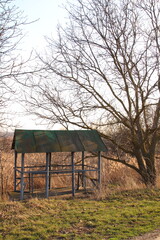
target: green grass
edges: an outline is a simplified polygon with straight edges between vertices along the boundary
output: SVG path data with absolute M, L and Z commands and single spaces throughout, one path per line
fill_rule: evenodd
M 121 239 L 128 239 L 134 236 L 146 233 L 160 227 L 160 190 L 140 190 L 138 191 L 124 192 L 120 194 L 116 194 L 107 198 L 106 200 L 98 201 L 91 199 L 81 199 L 77 198 L 68 200 L 48 199 L 50 200 L 42 199 L 44 200 L 33 199 L 21 202 L 0 202 L 0 239 L 13 240 L 32 240 L 73 239 L 77 240 L 82 239 L 88 240 L 89 239 L 95 239 L 99 240 L 104 239 L 116 240 Z

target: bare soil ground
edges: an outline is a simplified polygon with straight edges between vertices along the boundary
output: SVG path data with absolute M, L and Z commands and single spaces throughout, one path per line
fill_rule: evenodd
M 147 233 L 142 236 L 132 238 L 131 240 L 160 240 L 160 229 L 156 229 L 155 231 L 148 233 Z

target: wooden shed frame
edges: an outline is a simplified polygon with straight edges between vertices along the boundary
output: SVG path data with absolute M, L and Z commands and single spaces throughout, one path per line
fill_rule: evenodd
M 65 130 L 50 131 L 42 130 L 15 130 L 12 146 L 12 149 L 14 149 L 14 192 L 20 192 L 20 200 L 24 200 L 25 188 L 25 179 L 28 178 L 29 184 L 29 192 L 33 192 L 33 176 L 37 174 L 42 174 L 45 178 L 45 197 L 48 198 L 51 184 L 51 179 L 52 175 L 59 174 L 71 174 L 72 184 L 72 196 L 74 197 L 76 192 L 75 175 L 78 174 L 78 189 L 79 187 L 79 180 L 81 176 L 81 180 L 82 186 L 85 190 L 86 186 L 86 173 L 91 171 L 97 173 L 97 187 L 100 187 L 101 183 L 101 151 L 107 151 L 106 147 L 99 135 L 97 131 L 93 130 L 71 130 L 73 131 Z M 45 153 L 45 170 L 33 170 L 33 168 L 25 165 L 25 154 L 30 153 L 36 153 L 39 152 Z M 55 152 L 70 152 L 71 164 L 66 166 L 70 166 L 70 169 L 62 169 L 60 170 L 54 169 L 53 164 L 51 161 L 51 155 Z M 93 167 L 89 168 L 85 165 L 85 152 L 97 152 L 97 167 Z M 75 164 L 75 152 L 81 152 L 81 163 L 78 167 L 78 170 Z M 18 155 L 19 154 L 21 155 L 20 160 L 20 167 L 17 163 Z M 41 142 L 44 138 L 46 142 L 49 136 L 48 145 L 45 141 L 45 144 Z M 19 184 L 20 186 L 20 190 L 17 190 Z M 65 140 L 60 143 L 60 139 Z M 41 139 L 37 138 L 41 135 Z

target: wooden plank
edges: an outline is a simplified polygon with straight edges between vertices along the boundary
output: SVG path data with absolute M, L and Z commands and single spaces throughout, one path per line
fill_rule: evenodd
M 46 153 L 46 198 L 50 197 L 49 196 L 49 153 Z
M 21 158 L 21 179 L 20 194 L 20 200 L 23 200 L 24 198 L 24 153 L 22 153 Z
M 74 159 L 74 152 L 71 152 L 71 156 L 72 170 L 72 195 L 74 198 L 75 194 L 75 172 Z
M 50 152 L 49 155 L 49 189 L 51 189 L 51 178 L 52 180 L 51 175 L 50 173 L 52 169 L 51 165 L 52 163 L 51 162 L 51 158 L 52 156 Z
M 17 180 L 16 182 L 17 178 L 16 180 L 17 176 L 17 153 L 15 150 L 14 157 L 14 189 L 15 193 L 17 190 L 16 186 L 17 188 L 17 182 L 16 184 Z
M 99 189 L 101 185 L 101 153 L 99 150 L 98 155 L 98 183 L 99 187 L 98 185 Z
M 84 150 L 82 153 L 82 187 L 86 188 L 86 182 L 85 175 L 85 171 L 84 158 Z

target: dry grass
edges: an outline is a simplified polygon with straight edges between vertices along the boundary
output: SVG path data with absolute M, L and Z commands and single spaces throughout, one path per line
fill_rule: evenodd
M 102 159 L 102 184 L 101 189 L 95 191 L 95 197 L 103 199 L 111 193 L 127 190 L 141 189 L 145 187 L 140 181 L 139 175 L 134 171 L 126 167 L 121 164 L 109 161 Z M 1 139 L 1 146 L 2 146 L 0 154 L 0 194 L 2 199 L 6 198 L 8 192 L 13 191 L 13 182 L 14 154 L 11 150 L 11 139 Z M 25 165 L 35 166 L 36 164 L 38 170 L 40 165 L 45 165 L 45 154 L 26 154 L 25 159 Z M 65 175 L 57 175 L 52 178 L 52 188 L 66 187 L 71 185 L 71 176 Z M 71 159 L 69 154 L 61 153 L 54 153 L 52 156 L 52 160 L 54 164 L 70 164 Z M 34 189 L 40 189 L 44 188 L 45 184 L 45 180 L 44 175 L 43 177 L 35 179 L 34 184 Z M 97 159 L 93 158 L 87 158 L 85 162 L 89 165 L 96 166 Z M 81 156 L 78 152 L 75 157 L 77 163 L 81 161 Z M 95 172 L 87 174 L 91 178 L 95 178 L 97 177 Z M 160 174 L 157 178 L 157 187 L 160 187 Z M 88 177 L 87 184 L 90 187 L 94 187 Z M 157 159 L 157 168 L 159 173 L 160 166 L 159 159 Z M 20 155 L 18 158 L 18 164 L 20 164 Z
M 13 152 L 9 149 L 11 149 L 11 139 L 9 138 L 0 138 L 0 198 L 5 199 L 7 194 L 7 192 L 11 190 L 13 186 Z

